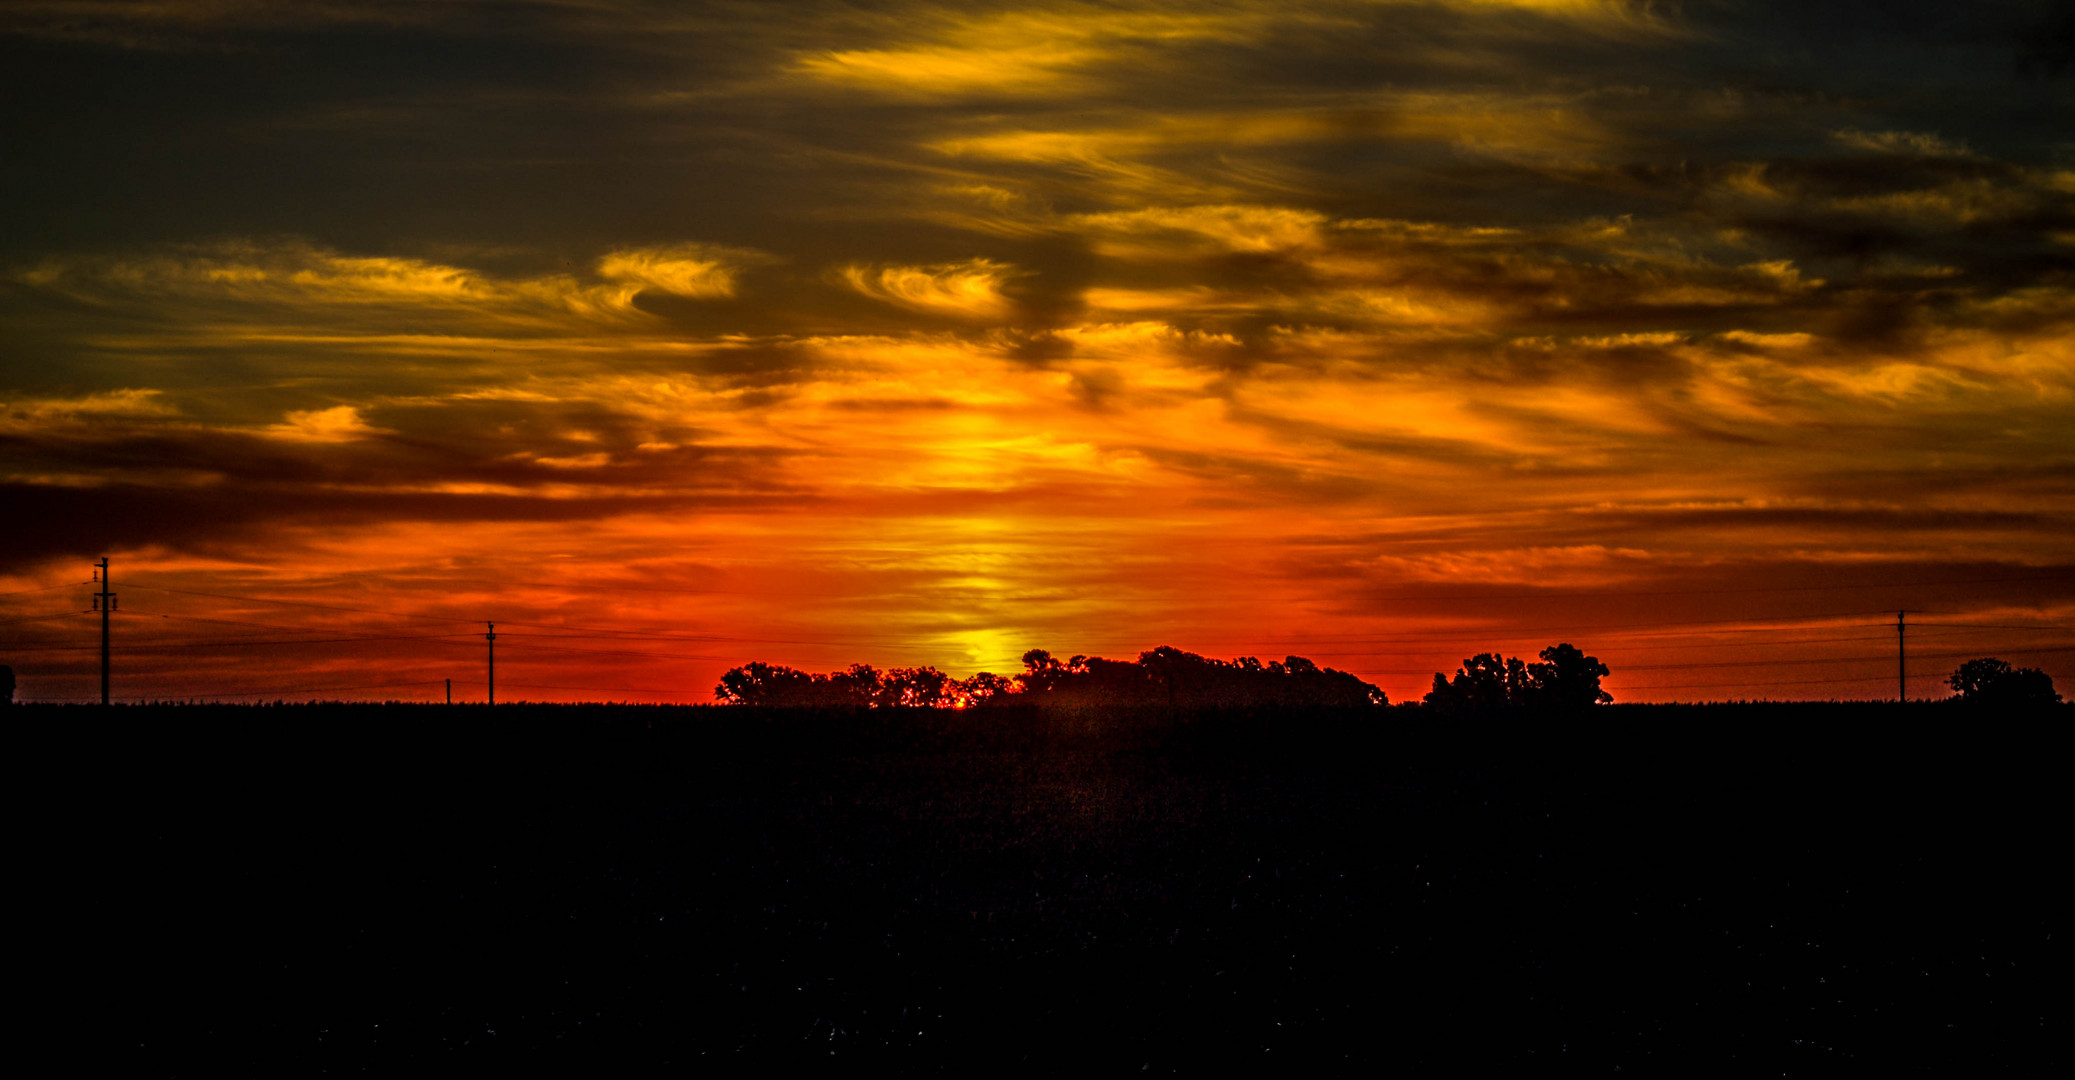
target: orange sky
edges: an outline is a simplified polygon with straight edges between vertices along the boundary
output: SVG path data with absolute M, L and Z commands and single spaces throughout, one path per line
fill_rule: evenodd
M 97 694 L 88 565 L 114 560 L 119 698 L 254 694 L 480 698 L 484 620 L 498 621 L 500 699 L 706 701 L 721 670 L 753 658 L 823 671 L 853 662 L 1012 672 L 1028 647 L 1125 657 L 1163 643 L 1219 657 L 1306 655 L 1411 700 L 1470 653 L 1572 642 L 1609 662 L 1620 701 L 1893 695 L 1895 610 L 1911 610 L 1912 695 L 1934 696 L 1960 659 L 1992 654 L 2075 681 L 2075 149 L 2065 131 L 2075 67 L 2036 45 L 2052 4 L 1963 16 L 1903 3 L 1873 13 L 1567 0 L 692 7 L 635 3 L 129 5 L 37 0 L 0 15 L 10 166 L 0 170 L 0 500 L 0 653 L 32 700 Z

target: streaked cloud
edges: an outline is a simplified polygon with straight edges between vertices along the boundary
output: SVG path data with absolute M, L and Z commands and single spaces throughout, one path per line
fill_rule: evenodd
M 1098 88 L 1087 69 L 1119 64 L 1162 64 L 1162 49 L 1185 43 L 1234 42 L 1277 22 L 1312 22 L 1321 17 L 1318 13 L 1266 5 L 1228 4 L 1217 6 L 1174 4 L 1141 5 L 1137 10 L 1096 4 L 1058 3 L 1023 6 L 981 15 L 958 14 L 943 9 L 925 10 L 899 24 L 911 36 L 884 48 L 807 51 L 796 58 L 793 70 L 812 79 L 899 96 L 1040 96 Z
M 597 267 L 598 276 L 638 290 L 645 288 L 687 298 L 724 298 L 736 295 L 736 280 L 742 263 L 757 257 L 753 254 L 700 245 L 680 244 L 674 245 L 613 251 L 600 258 Z
M 85 258 L 54 258 L 14 271 L 16 283 L 98 306 L 200 304 L 306 317 L 310 311 L 411 313 L 411 317 L 510 330 L 536 330 L 583 321 L 615 322 L 643 317 L 634 299 L 646 290 L 695 299 L 734 297 L 740 267 L 759 258 L 753 253 L 687 244 L 622 249 L 605 253 L 596 263 L 598 281 L 588 283 L 568 274 L 513 278 L 403 256 L 352 256 L 296 239 L 227 241 L 169 253 Z
M 863 295 L 921 313 L 987 321 L 1004 320 L 1015 306 L 1003 290 L 1018 274 L 1015 268 L 982 257 L 961 262 L 926 266 L 844 266 L 835 271 L 844 283 Z
M 1834 133 L 1834 138 L 1845 146 L 1881 153 L 1930 158 L 1966 158 L 1976 156 L 1965 145 L 1952 143 L 1933 133 L 1897 131 L 1863 131 L 1855 129 L 1845 129 Z
M 72 398 L 15 398 L 0 402 L 0 427 L 25 428 L 57 422 L 90 421 L 97 418 L 158 417 L 173 415 L 176 411 L 158 390 L 126 388 Z
M 1197 111 L 1141 119 L 1122 125 L 1056 129 L 1020 128 L 936 141 L 931 147 L 947 156 L 1063 166 L 1125 180 L 1136 171 L 1154 176 L 1144 159 L 1158 155 L 1212 147 L 1272 148 L 1290 145 L 1384 142 L 1433 143 L 1506 158 L 1561 160 L 1594 156 L 1617 138 L 1617 133 L 1562 96 L 1528 97 L 1470 92 L 1385 92 L 1324 102 L 1313 108 L 1215 112 Z

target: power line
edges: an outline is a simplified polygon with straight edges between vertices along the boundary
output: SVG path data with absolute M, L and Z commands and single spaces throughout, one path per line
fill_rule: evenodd
M 1704 639 L 1743 634 L 1779 635 L 1861 627 L 1850 621 L 1873 613 L 1851 612 L 1700 620 L 1572 624 L 1514 629 L 1498 628 L 1391 635 L 1335 634 L 1252 642 L 1250 648 L 1274 645 L 1304 649 L 1328 644 L 1436 646 L 1464 641 L 1506 644 L 1533 635 L 1608 632 L 1618 642 L 1657 639 Z M 524 622 L 506 624 L 544 632 L 511 634 L 510 646 L 543 651 L 636 658 L 725 662 L 738 657 L 628 649 L 605 649 L 546 644 L 557 640 L 593 640 L 634 644 L 675 642 L 889 648 L 910 647 L 884 638 L 846 640 L 777 638 Z M 148 654 L 178 650 L 459 640 L 474 636 L 467 633 L 424 634 L 340 633 L 323 627 L 301 627 L 198 615 L 144 612 L 162 618 L 255 628 L 297 636 L 280 640 L 251 635 L 240 639 L 178 640 L 142 643 L 137 651 Z M 1435 596 L 1437 600 L 1552 599 L 1598 596 L 1657 596 L 1813 592 L 1840 589 L 2035 582 L 2037 578 L 1977 578 L 1895 585 L 1869 584 L 1666 590 L 1622 590 Z M 360 607 L 143 584 L 135 588 L 242 603 L 282 605 L 444 626 L 471 620 L 418 615 Z M 2061 624 L 1932 622 L 1918 624 L 1920 631 L 1953 634 L 1981 631 L 2043 633 L 2075 629 Z M 1768 646 L 1783 648 L 1877 639 L 1865 635 L 1714 642 L 1708 648 Z M 1714 662 L 1707 667 L 1764 667 L 1803 664 L 1856 664 L 1887 658 L 1851 656 Z M 919 632 L 904 641 L 931 646 L 976 628 L 961 627 Z M 679 693 L 629 688 L 539 686 L 533 688 L 653 694 Z M 1626 652 L 1703 647 L 1677 644 L 1639 645 L 1611 645 Z M 1623 672 L 1691 668 L 1691 664 L 1624 664 Z M 76 612 L 8 619 L 0 626 L 67 618 Z M 91 646 L 14 646 L 15 651 L 87 651 Z M 1872 680 L 1855 678 L 1746 683 L 1755 686 Z M 1995 650 L 2021 656 L 2071 650 L 2050 647 Z M 1427 674 L 1421 670 L 1372 670 L 1358 674 L 1399 676 Z M 1328 657 L 1374 657 L 1374 651 L 1314 653 Z M 75 586 L 58 584 L 1 595 L 27 595 Z M 1950 659 L 1974 653 L 1922 654 L 1924 660 Z M 336 689 L 379 689 L 385 686 L 308 688 L 281 693 Z M 114 607 L 111 596 L 100 610 L 105 623 Z M 1690 684 L 1696 688 L 1740 684 Z M 96 574 L 107 594 L 106 577 Z M 580 590 L 580 586 L 540 586 Z
M 1982 578 L 1908 582 L 1873 582 L 1794 586 L 1758 586 L 1690 589 L 1559 591 L 1561 586 L 1534 592 L 1457 594 L 1396 592 L 1365 594 L 1365 599 L 1409 599 L 1451 602 L 1460 600 L 1553 599 L 1645 596 L 1724 595 L 1793 592 L 1837 591 L 1859 589 L 1903 589 L 1985 584 L 2027 584 L 2060 583 L 2064 578 L 2049 576 Z M 523 586 L 578 592 L 631 592 L 697 595 L 828 595 L 823 593 L 793 590 L 766 590 L 675 588 L 642 584 L 614 585 L 577 584 L 521 579 L 505 579 L 491 583 L 479 580 L 464 582 L 481 588 L 494 589 Z M 860 593 L 855 596 L 863 598 L 884 593 Z
M 20 623 L 67 618 L 81 614 L 91 614 L 93 609 L 76 609 L 69 611 L 44 615 L 19 617 L 4 620 L 0 620 L 0 625 L 9 625 Z
M 1654 629 L 1695 626 L 1720 626 L 1757 622 L 1803 622 L 1881 614 L 1862 610 L 1842 613 L 1721 619 L 1605 624 L 1574 623 L 1540 627 L 1459 632 L 1453 635 L 1426 634 L 1418 638 L 1381 638 L 1340 635 L 1271 639 L 1260 644 L 1357 643 L 1416 643 L 1421 641 L 1486 639 L 1506 634 L 1519 635 L 1587 630 Z M 742 637 L 730 635 L 674 633 L 507 620 L 505 625 L 642 637 L 658 640 L 733 641 L 762 644 L 787 644 L 835 647 L 885 645 L 884 638 L 842 640 Z M 131 583 L 137 588 L 247 602 L 283 604 L 442 624 L 474 620 L 404 614 L 350 606 L 228 594 Z M 1568 596 L 1689 595 L 1808 591 L 1874 586 L 1786 586 L 1739 589 L 1572 593 Z M 1920 583 L 1916 586 L 1974 584 L 1989 581 L 2008 583 L 2037 580 L 2002 578 Z M 923 634 L 938 637 L 965 631 L 956 629 Z M 1513 598 L 1537 597 L 1548 598 L 1544 594 L 1521 594 Z M 1765 632 L 1768 628 L 1756 627 L 1742 632 Z M 1500 599 L 1503 594 L 1491 594 L 1481 598 Z
M 1623 691 L 1679 689 L 1712 689 L 1732 687 L 1759 687 L 1856 683 L 1885 683 L 1890 676 L 1884 674 L 1860 677 L 1841 677 L 1792 680 L 1749 681 L 1718 683 L 1642 684 L 1625 684 L 1612 687 Z
M 2059 624 L 2034 624 L 2030 625 L 1967 623 L 1920 623 L 1911 625 L 1911 630 L 1920 631 L 1931 629 L 1979 629 L 2025 631 L 2075 631 L 2075 626 Z
M 507 683 L 508 686 L 530 689 L 548 689 L 603 693 L 634 693 L 657 696 L 683 697 L 690 696 L 700 696 L 696 691 L 676 690 L 655 690 L 626 687 L 598 687 L 543 684 L 515 684 Z
M 69 582 L 37 587 L 35 588 L 0 593 L 0 597 L 26 595 L 60 589 L 80 587 L 86 585 L 97 584 L 93 580 L 84 582 Z
M 1794 664 L 1833 664 L 1887 662 L 1890 656 L 1859 656 L 1855 657 L 1821 657 L 1769 660 L 1761 660 L 1674 664 L 1623 665 L 1620 671 L 1665 670 L 1689 670 L 1697 668 L 1748 667 L 1764 667 Z M 2003 648 L 1998 651 L 2020 656 L 2050 653 L 2075 652 L 2075 645 L 2030 648 Z M 1350 673 L 1359 675 L 1404 676 L 1428 674 L 1428 669 L 1367 669 Z M 1918 654 L 1918 658 L 1927 660 L 1969 658 L 1979 656 L 1980 650 L 1932 654 Z M 1869 676 L 1868 679 L 1885 679 L 1887 676 Z M 1446 676 L 1446 672 L 1435 671 L 1431 673 Z M 1750 685 L 1771 685 L 1767 683 L 1750 683 Z M 1840 681 L 1863 681 L 1855 678 Z
M 1863 636 L 1730 642 L 1711 643 L 1705 646 L 1689 644 L 1627 645 L 1617 646 L 1619 652 L 1656 651 L 1675 649 L 1696 650 L 1702 648 L 1760 647 L 1778 648 L 1817 644 L 1886 640 L 1884 636 L 1865 635 Z M 1326 652 L 1312 651 L 1311 657 L 1356 657 L 1380 655 L 1373 652 Z M 1612 651 L 1605 647 L 1596 646 L 1598 651 L 1607 652 Z
M 1614 624 L 1577 624 L 1518 629 L 1382 637 L 1350 635 L 1326 635 L 1257 641 L 1253 647 L 1269 644 L 1302 647 L 1317 644 L 1393 644 L 1422 645 L 1464 641 L 1499 642 L 1526 635 L 1582 630 L 1654 629 L 1678 626 L 1718 626 L 1755 621 L 1750 619 Z M 579 631 L 571 634 L 538 636 L 607 640 L 688 641 L 723 643 L 815 645 L 833 647 L 867 644 L 885 647 L 886 640 L 850 641 L 677 633 L 619 628 L 599 628 L 552 623 L 506 622 L 510 626 Z M 320 629 L 176 613 L 138 612 L 162 617 L 255 627 L 302 634 L 323 633 Z M 1775 626 L 1652 634 L 1644 633 L 1620 635 L 1629 638 L 1683 638 L 1725 633 L 1780 633 L 1821 627 Z M 2075 630 L 2062 624 L 2011 625 L 2007 624 L 1923 623 L 1918 629 L 1985 629 L 2019 631 Z M 1851 616 L 1820 615 L 1772 617 L 1774 621 L 1803 622 Z M 363 609 L 288 601 L 275 601 L 334 610 L 386 614 Z M 51 615 L 20 617 L 0 624 L 62 618 L 77 611 Z M 265 603 L 264 599 L 187 591 L 193 594 Z M 1350 656 L 1369 655 L 1361 652 L 1317 653 L 1323 656 Z M 445 624 L 451 620 L 426 618 L 418 621 Z M 725 657 L 686 656 L 695 659 L 729 659 Z M 423 640 L 398 635 L 391 640 Z M 1679 646 L 1627 646 L 1631 649 Z M 1834 639 L 1810 639 L 1807 643 L 1845 639 Z M 169 592 L 154 586 L 136 586 Z M 1797 644 L 1784 640 L 1776 644 Z M 936 636 L 959 632 L 945 631 Z
M 737 660 L 739 656 L 722 656 L 718 655 L 663 653 L 629 650 L 588 649 L 568 646 L 531 644 L 521 641 L 517 647 L 552 651 L 560 653 L 577 653 L 622 656 L 634 656 L 665 659 L 684 659 L 718 661 Z M 518 635 L 499 634 L 500 640 Z
M 343 637 L 287 640 L 271 640 L 248 638 L 211 641 L 192 641 L 148 642 L 131 646 L 132 651 L 143 652 L 196 648 L 274 647 L 348 643 L 419 641 L 454 641 L 472 636 L 465 634 L 409 635 Z M 88 651 L 99 649 L 97 645 L 34 645 L 10 647 L 12 652 L 43 652 Z
M 1749 641 L 1716 642 L 1705 645 L 1678 644 L 1594 646 L 1597 651 L 1611 653 L 1629 653 L 1641 651 L 1686 650 L 1750 647 L 1780 648 L 1816 644 L 1889 640 L 1886 635 L 1864 635 L 1849 637 L 1809 638 Z M 1322 658 L 1375 656 L 1375 652 L 1326 652 L 1314 651 L 1309 655 Z M 2029 628 L 2009 627 L 1987 629 L 2033 630 Z M 1912 625 L 1912 631 L 1923 630 L 1922 626 Z
M 207 696 L 226 697 L 246 697 L 342 691 L 355 691 L 420 686 L 441 686 L 442 680 L 435 679 L 381 684 L 369 684 L 346 686 L 341 685 L 248 691 L 213 691 Z
M 225 625 L 258 628 L 289 633 L 322 633 L 327 631 L 317 628 L 295 627 L 241 620 L 134 609 L 130 613 L 164 618 L 203 622 Z
M 1380 637 L 1351 635 L 1319 635 L 1310 637 L 1257 639 L 1251 647 L 1258 649 L 1265 645 L 1305 647 L 1318 644 L 1421 644 L 1452 641 L 1501 642 L 1533 634 L 1633 627 L 1647 629 L 1680 626 L 1721 626 L 1758 621 L 1803 622 L 1864 616 L 1868 612 L 1854 612 L 1845 614 L 1617 624 L 1578 624 L 1497 631 L 1467 631 L 1415 636 Z M 599 634 L 596 640 L 632 640 L 805 645 L 833 647 L 884 647 L 901 644 L 885 638 L 842 640 L 781 638 L 599 628 L 560 624 L 507 621 L 505 625 L 554 630 L 575 630 L 583 633 L 562 635 L 576 640 Z M 1626 637 L 1690 637 L 1727 633 L 1776 633 L 1825 627 L 1777 626 L 1661 634 L 1633 634 Z M 930 633 L 906 640 L 921 644 L 973 630 L 962 628 Z M 1136 641 L 1121 647 L 1141 648 Z M 1108 644 L 1118 644 L 1123 639 L 1109 639 Z M 1363 655 L 1356 652 L 1330 655 Z
M 470 619 L 433 617 L 381 611 L 374 609 L 275 598 L 243 596 L 136 583 L 132 582 L 131 587 L 148 589 L 154 591 L 257 603 L 268 603 L 374 615 L 391 618 L 442 624 L 477 621 Z

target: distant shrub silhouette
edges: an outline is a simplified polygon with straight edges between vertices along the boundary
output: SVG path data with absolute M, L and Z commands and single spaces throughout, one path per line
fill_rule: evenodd
M 930 667 L 881 670 L 857 664 L 843 672 L 815 674 L 755 662 L 729 670 L 714 691 L 717 701 L 750 705 L 983 708 L 1012 701 L 1065 707 L 1170 705 L 1191 708 L 1252 705 L 1377 706 L 1389 703 L 1382 690 L 1353 676 L 1296 656 L 1265 664 L 1252 656 L 1222 662 L 1164 645 L 1129 661 L 1077 655 L 1064 663 L 1040 648 L 1023 654 L 1024 673 L 1014 678 L 983 671 L 963 681 Z
M 1955 700 L 1980 704 L 2028 705 L 2057 703 L 2063 699 L 2054 689 L 2051 677 L 2038 668 L 2015 668 L 1998 658 L 1980 658 L 1965 662 L 1948 677 L 1947 682 L 1953 691 Z
M 1601 689 L 1600 680 L 1611 673 L 1605 664 L 1566 642 L 1542 649 L 1539 663 L 1525 663 L 1516 657 L 1501 658 L 1498 653 L 1483 653 L 1466 659 L 1453 679 L 1437 672 L 1423 704 L 1438 711 L 1458 715 L 1489 713 L 1513 710 L 1542 711 L 1569 711 L 1612 702 L 1612 696 Z

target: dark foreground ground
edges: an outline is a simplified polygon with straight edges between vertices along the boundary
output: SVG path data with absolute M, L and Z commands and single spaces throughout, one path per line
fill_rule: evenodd
M 30 1038 L 129 1075 L 566 1071 L 671 1072 L 718 1062 L 891 1063 L 911 1071 L 1078 1067 L 1129 1073 L 1226 1066 L 1331 1071 L 1688 1072 L 1717 1063 L 1740 1075 L 2046 1070 L 2066 1063 L 2066 711 L 2028 717 L 1961 714 L 1933 707 L 1610 708 L 1581 720 L 1505 726 L 1384 714 L 1127 717 L 775 715 L 744 710 L 279 706 L 12 710 L 25 853 L 17 863 L 18 989 L 37 999 Z

